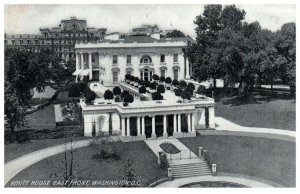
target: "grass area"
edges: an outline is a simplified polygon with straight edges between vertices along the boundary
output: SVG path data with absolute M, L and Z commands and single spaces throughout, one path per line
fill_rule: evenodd
M 139 142 L 130 142 L 126 143 L 118 142 L 113 143 L 115 148 L 120 154 L 120 160 L 115 160 L 111 158 L 104 160 L 100 160 L 92 159 L 94 155 L 99 153 L 100 151 L 99 147 L 94 145 L 74 150 L 74 155 L 75 159 L 74 170 L 75 178 L 81 180 L 89 180 L 91 181 L 96 180 L 100 181 L 111 180 L 119 180 L 123 173 L 127 159 L 132 158 L 132 167 L 139 178 L 141 180 L 142 186 L 146 186 L 150 183 L 167 176 L 167 172 L 162 170 L 157 163 L 157 158 L 153 152 L 148 147 L 143 141 Z M 64 164 L 64 154 L 58 154 L 58 155 L 48 158 L 35 164 L 24 170 L 11 180 L 48 180 L 52 181 L 57 180 L 63 180 Z M 9 182 L 7 186 L 11 185 Z
M 273 128 L 290 130 L 295 131 L 296 129 L 296 105 L 295 100 L 290 99 L 282 100 L 264 101 L 262 100 L 255 103 L 243 104 L 239 105 L 235 105 L 231 102 L 229 103 L 227 99 L 223 99 L 216 103 L 215 108 L 215 112 L 216 116 L 220 116 L 230 120 L 230 121 L 234 122 L 243 126 L 252 127 L 256 127 Z
M 282 185 L 286 187 L 295 187 L 296 174 L 295 173 L 296 168 L 295 153 L 295 143 L 286 141 L 254 137 L 228 136 L 198 136 L 190 138 L 183 138 L 179 140 L 183 143 L 195 153 L 198 153 L 198 148 L 203 147 L 208 151 L 212 162 L 217 164 L 217 168 L 218 172 L 241 174 L 249 176 L 252 176 L 271 181 Z
M 57 139 L 48 139 L 36 140 L 21 144 L 17 143 L 14 143 L 7 145 L 4 146 L 4 157 L 5 163 L 24 155 L 38 150 L 53 146 L 63 144 L 67 141 L 66 140 L 65 138 L 59 138 Z M 75 137 L 72 139 L 76 140 L 89 139 L 86 137 Z
M 29 127 L 35 129 L 54 127 L 56 126 L 55 116 L 54 109 L 54 105 L 50 105 L 42 109 L 37 111 L 29 115 L 28 116 L 27 118 Z

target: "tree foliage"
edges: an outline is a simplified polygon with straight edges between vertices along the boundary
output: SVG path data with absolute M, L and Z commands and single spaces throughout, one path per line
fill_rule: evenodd
M 182 32 L 178 30 L 171 30 L 173 31 L 169 31 L 166 35 L 165 34 L 166 38 L 181 37 L 185 37 L 185 34 Z

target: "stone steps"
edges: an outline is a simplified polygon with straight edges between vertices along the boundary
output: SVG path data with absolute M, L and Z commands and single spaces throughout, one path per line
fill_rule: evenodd
M 172 170 L 172 174 L 173 178 L 179 178 L 195 176 L 200 176 L 211 175 L 211 172 L 207 165 L 204 161 L 200 161 L 202 162 L 193 163 L 177 164 L 171 164 L 170 167 Z

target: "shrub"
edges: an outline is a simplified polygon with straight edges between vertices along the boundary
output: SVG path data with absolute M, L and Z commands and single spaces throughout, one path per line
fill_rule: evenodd
M 133 96 L 129 94 L 127 94 L 124 98 L 124 102 L 127 103 L 132 103 L 134 100 Z
M 121 97 L 123 100 L 125 96 L 129 94 L 130 93 L 126 90 L 125 90 L 121 93 Z
M 143 94 L 146 93 L 146 89 L 145 86 L 141 86 L 139 89 L 139 93 Z
M 176 96 L 181 96 L 182 92 L 182 90 L 180 89 L 175 89 L 174 91 Z
M 161 152 L 159 152 L 159 160 L 160 166 L 163 170 L 167 170 L 169 168 L 169 164 L 165 153 Z
M 146 86 L 144 87 L 149 87 L 150 85 L 150 81 L 146 80 L 144 85 Z
M 191 93 L 190 95 L 190 90 L 186 90 L 188 89 L 184 90 L 181 94 L 181 98 L 184 99 L 190 99 Z
M 172 81 L 172 85 L 175 86 L 179 85 L 179 83 L 177 79 L 175 79 Z
M 137 83 L 141 82 L 139 81 L 141 80 L 137 77 L 134 77 L 134 81 Z
M 80 97 L 81 90 L 80 89 L 77 83 L 73 83 L 69 85 L 68 90 L 68 97 Z
M 172 79 L 169 77 L 168 76 L 165 80 L 165 81 L 167 84 L 171 84 L 172 83 Z
M 206 87 L 202 85 L 200 85 L 197 90 L 197 93 L 200 94 L 205 94 L 206 92 Z
M 161 76 L 160 79 L 161 82 L 164 82 L 165 81 L 165 77 L 163 76 Z
M 120 95 L 121 93 L 121 88 L 117 86 L 113 88 L 113 94 L 116 95 Z
M 104 94 L 104 99 L 109 100 L 113 99 L 113 94 L 110 90 L 106 90 Z
M 187 88 L 189 88 L 193 90 L 195 90 L 195 85 L 193 83 L 189 83 L 187 86 Z
M 89 83 L 89 79 L 88 76 L 84 76 L 83 80 L 82 81 L 83 83 L 87 85 Z
M 181 80 L 179 84 L 179 85 L 181 88 L 185 88 L 187 85 L 185 81 L 183 80 Z
M 145 85 L 145 81 L 141 79 L 140 78 L 139 84 L 143 86 Z
M 91 101 L 95 100 L 96 96 L 96 93 L 94 91 L 90 91 L 86 93 L 85 92 L 85 97 L 87 102 L 91 102 Z
M 165 91 L 165 87 L 162 85 L 158 85 L 157 90 L 158 93 L 164 93 Z
M 158 75 L 154 74 L 152 75 L 152 79 L 158 81 L 160 79 Z
M 152 90 L 156 90 L 156 82 L 154 82 L 150 83 L 150 86 L 149 86 Z
M 163 100 L 163 97 L 160 93 L 156 92 L 154 93 L 152 93 L 152 100 Z
M 125 76 L 125 80 L 131 80 L 131 76 L 132 77 L 130 74 L 126 74 Z

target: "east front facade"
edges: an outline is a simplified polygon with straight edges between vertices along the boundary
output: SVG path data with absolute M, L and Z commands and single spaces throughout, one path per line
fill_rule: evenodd
M 85 76 L 90 80 L 98 81 L 105 86 L 110 86 L 115 85 L 119 82 L 124 80 L 125 75 L 129 74 L 144 80 L 152 81 L 152 75 L 154 74 L 165 77 L 170 77 L 177 80 L 190 79 L 191 68 L 187 59 L 184 55 L 183 50 L 186 44 L 187 38 L 181 38 L 157 39 L 146 36 L 132 36 L 114 41 L 106 41 L 94 43 L 82 43 L 76 45 L 76 72 L 73 73 L 77 78 L 77 80 L 82 80 Z

